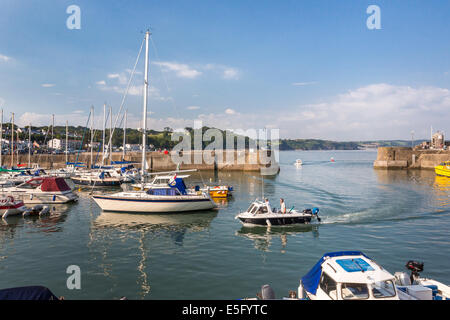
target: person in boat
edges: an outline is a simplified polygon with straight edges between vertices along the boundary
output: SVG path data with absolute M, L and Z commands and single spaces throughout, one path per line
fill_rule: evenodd
M 285 203 L 283 198 L 280 198 L 280 212 L 284 214 L 286 213 L 286 208 Z
M 265 200 L 265 202 L 267 209 L 268 213 L 271 213 L 272 211 L 270 203 L 267 197 Z

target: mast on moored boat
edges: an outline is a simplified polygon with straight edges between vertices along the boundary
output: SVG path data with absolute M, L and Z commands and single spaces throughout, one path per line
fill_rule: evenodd
M 144 174 L 146 170 L 146 137 L 147 115 L 147 106 L 148 84 L 148 77 L 149 55 L 149 41 L 150 33 L 148 29 L 145 36 L 146 44 L 145 66 L 144 79 L 144 88 L 143 111 L 143 117 L 142 140 L 142 165 L 141 163 L 142 169 L 142 182 L 144 182 Z M 142 183 L 142 189 L 144 186 Z

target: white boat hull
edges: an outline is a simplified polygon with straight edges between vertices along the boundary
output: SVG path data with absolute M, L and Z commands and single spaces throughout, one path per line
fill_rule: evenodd
M 138 199 L 132 199 L 124 197 L 109 196 L 105 195 L 106 196 L 93 196 L 94 201 L 96 202 L 103 211 L 122 212 L 147 213 L 171 213 L 193 211 L 199 211 L 212 209 L 217 206 L 211 199 L 204 197 L 193 197 L 190 199 L 186 199 L 182 196 L 161 196 L 149 197 Z
M 78 196 L 71 192 L 65 193 L 54 193 L 36 192 L 34 193 L 28 192 L 12 191 L 8 191 L 5 195 L 11 195 L 18 200 L 22 200 L 26 204 L 62 204 L 78 200 Z

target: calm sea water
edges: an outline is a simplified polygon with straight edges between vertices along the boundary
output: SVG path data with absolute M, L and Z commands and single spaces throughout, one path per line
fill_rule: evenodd
M 234 187 L 234 198 L 221 204 L 218 211 L 189 214 L 165 215 L 139 215 L 102 213 L 86 192 L 81 192 L 78 204 L 55 207 L 51 217 L 26 219 L 15 217 L 0 221 L 0 288 L 31 285 L 43 285 L 67 299 L 115 299 L 125 296 L 131 299 L 234 299 L 255 295 L 262 284 L 270 283 L 278 296 L 287 296 L 288 290 L 297 288 L 299 280 L 325 252 L 341 250 L 360 250 L 373 258 L 391 272 L 402 271 L 407 260 L 417 259 L 425 262 L 425 275 L 450 284 L 450 179 L 438 178 L 430 171 L 378 171 L 371 167 L 377 153 L 372 151 L 280 152 L 281 173 L 275 178 L 262 180 L 259 176 L 249 173 L 220 173 L 217 177 L 204 173 L 189 178 L 192 184 L 217 179 Z M 279 198 L 284 197 L 288 208 L 319 207 L 323 223 L 316 227 L 299 227 L 245 228 L 233 217 L 263 194 L 271 200 L 273 206 L 279 207 Z M 73 264 L 81 267 L 81 290 L 68 290 L 66 268 Z M 304 166 L 298 169 L 292 164 L 298 158 L 303 160 Z M 330 157 L 335 157 L 336 163 L 330 162 Z

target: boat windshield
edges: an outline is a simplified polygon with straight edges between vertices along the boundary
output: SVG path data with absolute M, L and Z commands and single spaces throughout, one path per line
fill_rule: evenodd
M 252 203 L 249 208 L 248 207 L 247 212 L 251 212 L 254 207 L 254 206 Z
M 342 283 L 341 287 L 341 291 L 342 297 L 345 300 L 349 300 L 368 299 L 369 297 L 369 293 L 367 285 L 362 283 Z
M 371 285 L 372 287 L 372 292 L 374 297 L 377 298 L 381 298 L 394 297 L 396 294 L 395 288 L 393 282 L 390 280 L 386 281 L 382 281 L 376 282 Z
M 263 214 L 268 213 L 268 211 L 267 206 L 263 205 L 265 206 L 261 206 L 258 211 L 257 213 L 259 214 Z

